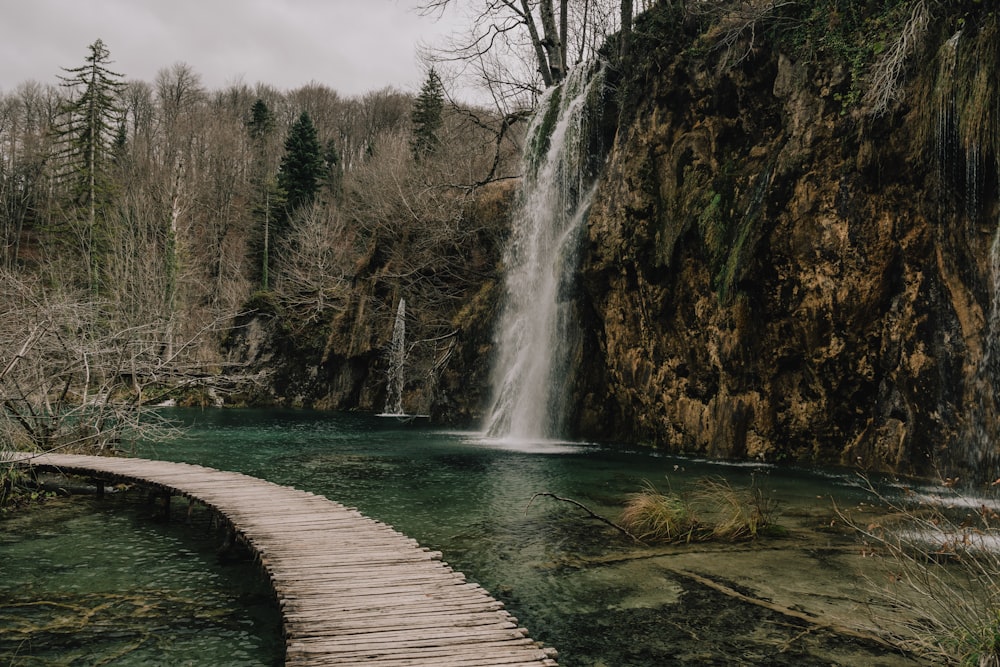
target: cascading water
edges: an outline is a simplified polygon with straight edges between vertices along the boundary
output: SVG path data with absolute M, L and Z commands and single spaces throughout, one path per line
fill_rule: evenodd
M 959 126 L 955 95 L 952 85 L 955 79 L 955 69 L 957 64 L 958 48 L 962 34 L 961 29 L 945 42 L 939 53 L 939 64 L 938 85 L 934 95 L 937 101 L 937 120 L 936 135 L 937 161 L 939 173 L 939 180 L 943 183 L 955 182 L 958 177 L 955 171 L 960 150 Z
M 972 431 L 966 453 L 967 465 L 985 479 L 996 479 L 1000 472 L 1000 455 L 998 455 L 993 431 L 989 427 L 989 415 L 995 414 L 997 407 L 997 390 L 1000 385 L 1000 221 L 999 219 L 989 254 L 989 273 L 990 305 L 983 344 L 983 355 L 978 367 L 976 380 L 978 396 L 977 411 L 970 416 Z
M 403 405 L 404 374 L 406 353 L 405 344 L 406 329 L 405 324 L 405 299 L 400 299 L 396 313 L 389 356 L 388 380 L 386 401 L 383 416 L 405 416 Z
M 982 224 L 989 209 L 987 179 L 991 171 L 987 160 L 998 152 L 991 145 L 990 135 L 977 130 L 968 117 L 977 117 L 976 100 L 970 98 L 966 90 L 971 73 L 961 71 L 962 66 L 973 67 L 967 57 L 960 57 L 962 48 L 975 48 L 974 39 L 967 44 L 966 36 L 959 30 L 946 40 L 938 52 L 939 69 L 934 94 L 936 105 L 936 148 L 941 219 L 957 224 L 964 217 L 966 239 L 970 248 L 977 248 L 981 242 Z M 995 479 L 1000 475 L 1000 453 L 997 449 L 998 407 L 997 389 L 1000 385 L 1000 220 L 998 220 L 989 252 L 984 283 L 988 298 L 981 341 L 981 353 L 965 388 L 968 409 L 964 433 L 959 444 L 948 452 L 947 463 L 963 467 L 970 480 Z M 982 73 L 978 70 L 973 73 L 978 78 Z M 995 171 L 1000 174 L 1000 160 Z
M 593 143 L 590 128 L 591 103 L 603 94 L 603 66 L 577 67 L 560 87 L 547 91 L 529 128 L 528 141 L 523 160 L 525 177 L 519 205 L 512 218 L 512 237 L 506 253 L 506 298 L 498 335 L 498 351 L 493 382 L 493 404 L 486 426 L 487 435 L 507 440 L 532 441 L 558 437 L 563 424 L 571 353 L 580 335 L 572 300 L 582 232 L 594 187 L 595 176 Z

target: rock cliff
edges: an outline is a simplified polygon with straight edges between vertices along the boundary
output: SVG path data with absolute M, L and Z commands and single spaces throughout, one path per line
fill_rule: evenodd
M 976 81 L 997 74 L 996 17 L 975 3 L 950 8 L 897 2 L 898 27 L 885 38 L 903 65 L 886 102 L 871 96 L 880 57 L 861 68 L 796 49 L 795 35 L 768 28 L 768 16 L 725 16 L 679 30 L 678 15 L 662 5 L 637 23 L 633 60 L 622 64 L 620 124 L 590 216 L 581 308 L 589 335 L 575 417 L 576 436 L 641 442 L 673 451 L 722 457 L 844 464 L 922 474 L 994 474 L 996 423 L 994 395 L 995 273 L 990 257 L 998 222 L 996 78 L 985 85 Z M 677 29 L 668 41 L 665 26 L 672 20 Z M 866 27 L 885 17 L 864 17 Z

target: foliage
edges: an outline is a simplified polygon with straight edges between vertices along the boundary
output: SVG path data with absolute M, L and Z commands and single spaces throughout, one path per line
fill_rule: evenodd
M 734 202 L 736 177 L 731 164 L 727 164 L 713 181 L 713 186 L 701 196 L 704 203 L 697 222 L 713 275 L 713 285 L 721 303 L 729 303 L 736 295 L 736 289 L 754 258 L 757 245 L 763 232 L 759 224 L 771 182 L 772 168 L 765 169 L 758 174 L 752 188 L 738 188 L 748 194 Z
M 712 190 L 708 190 L 704 195 L 707 201 L 698 218 L 698 226 L 712 265 L 717 266 L 724 261 L 725 252 L 728 248 L 728 212 L 723 203 L 723 195 Z
M 357 407 L 360 399 L 377 394 L 379 348 L 390 331 L 388 309 L 402 296 L 415 305 L 413 334 L 427 373 L 445 362 L 455 335 L 454 317 L 484 283 L 496 279 L 498 242 L 507 208 L 481 216 L 469 205 L 493 178 L 512 184 L 521 133 L 505 119 L 485 109 L 447 106 L 442 112 L 438 148 L 415 165 L 409 148 L 413 96 L 389 89 L 346 98 L 319 83 L 288 91 L 239 83 L 206 92 L 190 68 L 175 66 L 161 72 L 153 83 L 130 81 L 114 94 L 116 113 L 108 116 L 109 144 L 94 209 L 95 228 L 88 225 L 89 207 L 63 171 L 60 149 L 69 146 L 52 130 L 66 122 L 65 106 L 78 98 L 76 89 L 30 82 L 0 93 L 0 246 L 5 279 L 31 285 L 28 300 L 78 314 L 42 345 L 54 354 L 34 357 L 33 362 L 63 360 L 73 372 L 51 371 L 52 378 L 73 379 L 63 409 L 77 409 L 85 360 L 107 368 L 115 386 L 112 398 L 133 398 L 128 367 L 134 360 L 142 372 L 143 402 L 154 399 L 162 387 L 203 386 L 215 377 L 225 393 L 234 377 L 247 377 L 250 391 L 261 386 L 239 366 L 246 359 L 271 367 L 287 364 L 304 378 L 303 401 L 312 404 L 334 391 L 327 377 L 349 367 L 350 383 L 370 383 L 343 391 L 340 407 Z M 28 310 L 0 300 L 6 353 L 0 360 L 0 371 L 32 332 Z M 250 326 L 241 312 L 262 304 L 250 298 L 256 288 L 267 294 L 266 326 Z M 17 420 L 4 422 L 25 442 L 32 440 Z M 91 374 L 91 389 L 106 382 L 102 374 Z M 293 197 L 283 201 L 278 177 Z M 35 381 L 24 392 L 42 397 Z M 225 336 L 226 327 L 239 328 L 240 336 Z M 292 169 L 297 155 L 305 169 Z M 224 343 L 241 340 L 236 350 Z
M 619 125 L 627 127 L 636 114 L 638 109 L 652 100 L 649 83 L 668 67 L 670 63 L 692 39 L 691 33 L 698 31 L 697 27 L 691 30 L 687 24 L 683 3 L 660 3 L 655 4 L 652 8 L 636 17 L 633 27 L 628 37 L 630 44 L 628 49 L 621 49 L 619 34 L 611 36 L 601 51 L 602 56 L 609 58 L 611 65 L 611 86 L 615 89 L 619 110 Z
M 22 468 L 13 464 L 0 462 L 0 515 L 22 506 L 55 497 L 55 492 L 42 490 L 32 476 Z
M 882 114 L 898 95 L 907 62 L 917 51 L 930 23 L 928 0 L 884 0 L 861 3 L 844 0 L 811 0 L 807 2 L 783 2 L 783 10 L 769 17 L 764 27 L 774 41 L 796 59 L 812 63 L 833 63 L 843 66 L 848 76 L 846 82 L 834 94 L 845 114 L 865 102 L 869 113 Z
M 58 129 L 66 172 L 73 175 L 78 195 L 83 204 L 93 200 L 97 194 L 94 181 L 103 180 L 107 166 L 109 149 L 119 134 L 121 114 L 119 96 L 124 84 L 121 80 L 122 75 L 108 69 L 110 53 L 101 39 L 88 46 L 90 53 L 84 66 L 65 70 L 70 76 L 60 77 L 65 87 L 77 92 L 75 99 L 68 100 L 62 107 L 63 122 Z
M 734 488 L 726 479 L 713 477 L 698 480 L 691 491 L 685 494 L 659 492 L 649 481 L 645 483 L 642 491 L 631 495 L 620 517 L 621 524 L 639 539 L 646 541 L 686 542 L 713 540 L 736 541 L 758 538 L 774 528 L 775 502 L 760 489 L 755 478 L 750 487 L 744 489 Z
M 288 213 L 312 203 L 326 173 L 327 167 L 323 158 L 324 152 L 318 138 L 317 130 L 308 112 L 303 110 L 291 128 L 285 143 L 285 152 L 278 174 L 278 183 L 284 193 Z
M 259 143 L 265 142 L 275 129 L 276 123 L 274 115 L 264 100 L 258 98 L 251 107 L 250 116 L 247 122 L 247 129 L 252 141 Z
M 561 86 L 550 90 L 548 94 L 542 98 L 542 102 L 545 106 L 544 112 L 530 129 L 528 148 L 526 153 L 529 157 L 529 167 L 532 172 L 536 171 L 539 165 L 543 162 L 551 144 L 551 137 L 559 116 L 564 91 Z
M 414 102 L 411 118 L 413 126 L 412 130 L 411 149 L 415 160 L 419 160 L 428 154 L 436 151 L 440 143 L 439 133 L 443 124 L 444 90 L 440 78 L 432 66 L 428 71 L 427 76 L 420 92 Z
M 6 512 L 9 507 L 18 504 L 23 497 L 25 492 L 24 488 L 25 474 L 20 468 L 12 464 L 8 464 L 0 463 L 0 513 Z
M 276 120 L 274 114 L 263 99 L 258 98 L 251 107 L 250 116 L 246 123 L 246 128 L 253 154 L 253 163 L 250 179 L 253 195 L 254 230 L 249 243 L 254 267 L 253 276 L 261 287 L 266 291 L 270 286 L 270 272 L 272 240 L 272 222 L 283 215 L 285 201 L 276 178 L 270 173 L 269 156 L 271 139 L 276 127 Z
M 882 506 L 878 519 L 872 520 L 845 510 L 838 511 L 842 520 L 856 531 L 867 555 L 864 574 L 875 600 L 893 611 L 891 618 L 875 617 L 875 621 L 896 643 L 917 654 L 941 662 L 973 666 L 998 664 L 1000 660 L 1000 508 L 994 494 L 984 497 L 970 497 L 958 492 L 943 496 L 906 494 L 901 501 L 889 500 L 868 480 L 868 487 Z
M 900 32 L 877 56 L 869 71 L 867 86 L 863 101 L 873 115 L 878 116 L 887 112 L 891 103 L 899 98 L 907 62 L 925 36 L 930 19 L 930 8 L 927 0 L 914 2 L 908 18 Z
M 623 117 L 627 119 L 648 92 L 643 85 L 653 71 L 662 71 L 674 58 L 692 58 L 715 63 L 722 69 L 740 66 L 766 40 L 795 60 L 826 68 L 833 74 L 841 67 L 846 75 L 833 93 L 844 114 L 863 105 L 868 114 L 883 114 L 899 96 L 910 63 L 921 56 L 935 14 L 958 10 L 930 0 L 879 0 L 872 2 L 853 2 L 849 0 L 784 0 L 756 3 L 723 0 L 700 3 L 661 3 L 637 19 L 633 39 L 636 47 L 616 67 L 625 77 L 619 90 Z M 611 39 L 605 51 L 615 56 L 615 42 Z

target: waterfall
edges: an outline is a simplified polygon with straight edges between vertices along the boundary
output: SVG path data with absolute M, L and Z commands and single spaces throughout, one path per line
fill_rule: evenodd
M 957 182 L 967 175 L 958 173 L 957 165 L 960 161 L 961 143 L 959 132 L 959 121 L 954 87 L 955 73 L 958 60 L 958 49 L 962 31 L 960 30 L 948 39 L 939 50 L 939 69 L 934 94 L 936 105 L 936 134 L 935 139 L 937 158 L 938 175 L 942 188 Z
M 388 416 L 405 416 L 403 405 L 404 372 L 406 352 L 405 345 L 405 300 L 401 298 L 398 305 L 394 325 L 389 355 L 388 380 L 386 402 L 383 415 Z
M 507 271 L 505 301 L 499 327 L 493 381 L 493 404 L 486 425 L 487 435 L 504 439 L 530 441 L 559 437 L 565 417 L 572 352 L 580 335 L 573 301 L 581 237 L 594 186 L 597 157 L 592 149 L 591 105 L 603 94 L 603 67 L 577 67 L 560 87 L 547 91 L 531 123 L 523 159 L 524 181 L 518 205 L 512 216 L 512 235 L 504 257 Z
M 970 466 L 984 473 L 993 480 L 1000 474 L 1000 457 L 996 451 L 995 433 L 989 426 L 990 416 L 996 414 L 997 406 L 997 390 L 1000 385 L 1000 222 L 999 220 L 990 249 L 990 283 L 990 304 L 984 342 L 983 356 L 979 366 L 977 377 L 979 396 L 978 412 L 972 419 L 975 431 L 973 437 L 973 451 L 969 461 Z

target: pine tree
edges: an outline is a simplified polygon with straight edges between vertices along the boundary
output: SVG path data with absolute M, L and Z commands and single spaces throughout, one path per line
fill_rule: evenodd
M 278 184 L 285 193 L 286 210 L 289 214 L 298 208 L 312 203 L 327 170 L 324 158 L 324 151 L 319 141 L 316 129 L 309 114 L 303 111 L 291 128 L 285 143 L 285 154 L 282 159 L 278 175 Z
M 416 100 L 411 114 L 412 130 L 411 149 L 414 159 L 418 160 L 435 151 L 440 142 L 438 133 L 443 123 L 444 91 L 440 78 L 432 66 L 428 71 L 427 77 Z
M 120 92 L 124 86 L 123 75 L 109 70 L 109 51 L 101 39 L 88 46 L 90 53 L 82 67 L 64 69 L 69 76 L 60 76 L 64 86 L 72 90 L 70 100 L 62 107 L 62 121 L 57 129 L 59 153 L 63 167 L 60 175 L 71 183 L 71 190 L 78 205 L 85 211 L 86 225 L 81 236 L 88 261 L 88 277 L 92 291 L 97 291 L 99 258 L 104 240 L 98 224 L 98 210 L 108 197 L 110 190 L 109 169 L 112 165 L 113 147 L 118 138 L 121 126 Z
M 273 114 L 267 105 L 262 99 L 258 98 L 253 105 L 250 112 L 250 118 L 247 122 L 247 126 L 250 137 L 255 145 L 265 142 L 275 128 L 275 122 Z

